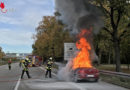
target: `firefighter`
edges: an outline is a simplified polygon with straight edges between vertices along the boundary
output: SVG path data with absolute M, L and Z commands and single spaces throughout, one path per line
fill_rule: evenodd
M 31 61 L 27 58 L 23 60 L 22 61 L 21 63 L 23 70 L 22 69 L 21 79 L 23 79 L 24 72 L 26 72 L 26 73 L 28 77 L 28 78 L 32 78 L 31 77 L 29 74 L 28 66 L 30 62 Z
M 51 74 L 52 66 L 53 61 L 52 63 L 52 58 L 51 56 L 47 62 L 46 71 L 45 77 L 47 77 L 47 76 L 49 72 L 49 78 L 51 78 Z
M 8 62 L 8 67 L 10 71 L 11 69 L 11 65 L 12 61 L 11 58 Z

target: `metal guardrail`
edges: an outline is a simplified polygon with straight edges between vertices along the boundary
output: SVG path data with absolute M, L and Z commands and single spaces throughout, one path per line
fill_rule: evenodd
M 100 73 L 108 75 L 112 75 L 121 77 L 126 78 L 130 78 L 130 74 L 128 74 L 120 72 L 115 72 L 103 70 L 99 70 Z
M 116 76 L 126 78 L 130 78 L 130 74 L 120 72 L 116 72 L 104 70 L 99 70 L 100 73 L 108 75 Z M 54 64 L 60 66 L 65 66 L 65 64 L 63 64 L 55 62 Z

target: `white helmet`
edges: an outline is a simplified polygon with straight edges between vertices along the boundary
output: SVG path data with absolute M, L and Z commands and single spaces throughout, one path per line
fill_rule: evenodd
M 52 57 L 51 57 L 48 59 L 52 60 Z
M 26 58 L 26 60 L 29 60 L 29 58 Z

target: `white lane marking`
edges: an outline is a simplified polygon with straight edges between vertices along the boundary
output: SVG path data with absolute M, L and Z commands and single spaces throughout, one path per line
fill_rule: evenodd
M 79 89 L 80 90 L 88 90 L 80 86 L 75 83 L 71 82 L 68 82 L 68 84 L 72 85 Z
M 18 90 L 19 84 L 20 86 L 21 76 L 18 80 L 18 81 L 14 89 L 14 90 Z
M 56 74 L 52 72 L 52 76 L 53 74 L 56 78 L 58 76 Z M 40 68 L 45 71 L 46 71 L 46 69 L 42 67 L 38 67 Z

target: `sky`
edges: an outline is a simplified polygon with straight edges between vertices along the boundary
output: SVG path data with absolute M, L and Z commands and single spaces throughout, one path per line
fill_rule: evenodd
M 34 43 L 34 39 L 33 41 L 32 36 L 36 33 L 35 29 L 38 25 L 40 21 L 41 21 L 43 16 L 53 15 L 54 11 L 54 0 L 0 0 L 0 4 L 2 2 L 4 2 L 5 6 L 5 9 L 9 10 L 5 13 L 2 13 L 0 7 L 0 45 L 5 53 L 9 52 L 10 53 L 31 53 L 32 51 L 32 44 Z

